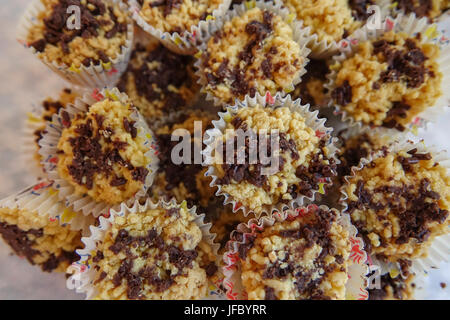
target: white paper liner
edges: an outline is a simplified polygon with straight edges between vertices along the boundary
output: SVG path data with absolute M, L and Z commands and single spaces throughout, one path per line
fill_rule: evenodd
M 345 60 L 353 56 L 357 50 L 359 43 L 361 42 L 374 40 L 380 37 L 385 33 L 392 30 L 395 32 L 404 32 L 414 37 L 419 31 L 422 35 L 422 43 L 433 43 L 440 47 L 441 52 L 437 62 L 439 66 L 439 71 L 443 74 L 441 86 L 442 95 L 431 107 L 426 109 L 414 118 L 406 128 L 416 133 L 418 128 L 426 128 L 427 123 L 436 121 L 450 102 L 450 92 L 447 88 L 450 83 L 450 49 L 449 40 L 443 36 L 443 34 L 437 31 L 436 24 L 429 25 L 426 18 L 418 19 L 417 20 L 414 14 L 408 16 L 398 15 L 396 18 L 388 17 L 383 21 L 381 29 L 371 30 L 366 26 L 356 31 L 346 40 L 340 41 L 340 53 L 332 57 L 331 70 L 327 77 L 327 81 L 324 87 L 328 89 L 329 96 L 335 87 L 335 81 L 337 77 L 337 71 L 333 69 L 333 65 L 341 64 Z M 355 121 L 351 115 L 330 99 L 330 107 L 335 107 L 335 114 L 340 115 L 343 121 L 348 123 L 351 126 L 368 126 L 360 121 Z
M 231 233 L 229 242 L 227 244 L 227 252 L 225 252 L 223 257 L 224 263 L 223 271 L 225 278 L 223 283 L 226 290 L 226 295 L 229 300 L 237 300 L 248 299 L 241 280 L 241 271 L 239 253 L 239 245 L 245 244 L 249 236 L 255 234 L 256 230 L 261 231 L 266 227 L 271 227 L 275 222 L 283 221 L 287 218 L 294 218 L 300 215 L 313 214 L 319 208 L 326 210 L 331 210 L 325 205 L 318 206 L 314 204 L 311 204 L 306 207 L 301 207 L 289 212 L 288 214 L 284 213 L 273 217 L 262 217 L 259 219 L 251 219 L 246 223 L 242 223 L 237 226 L 236 230 L 243 233 L 243 240 L 239 241 L 234 238 L 235 231 Z M 356 228 L 351 224 L 350 217 L 346 214 L 341 214 L 337 222 L 345 228 L 349 233 L 352 248 L 349 259 L 351 260 L 348 270 L 349 277 L 346 286 L 346 299 L 351 300 L 366 300 L 368 297 L 366 276 L 368 272 L 368 268 L 366 263 L 367 255 L 364 249 L 364 243 L 362 239 L 358 237 Z
M 421 258 L 407 259 L 413 261 L 409 271 L 418 275 L 433 269 L 439 268 L 440 263 L 450 261 L 450 229 L 449 233 L 436 237 L 431 245 L 428 249 L 428 256 Z M 427 146 L 416 138 L 411 134 L 407 134 L 402 140 L 398 140 L 388 147 L 389 152 L 394 153 L 401 151 L 408 151 L 417 147 L 418 153 L 431 153 L 433 160 L 437 162 L 442 166 L 445 167 L 448 175 L 450 168 L 450 160 L 447 156 L 446 151 L 440 151 L 434 146 Z M 374 160 L 382 156 L 383 150 L 370 155 L 366 158 L 361 159 L 359 165 L 352 167 L 352 175 L 344 178 L 347 184 L 351 178 L 355 176 L 357 171 L 361 170 L 368 164 Z M 401 270 L 399 263 L 385 263 L 377 259 L 371 254 L 368 258 L 369 263 L 380 266 L 382 274 L 396 270 Z M 340 201 L 343 206 L 343 212 L 347 211 L 348 206 L 347 202 L 348 196 L 345 190 L 345 184 L 341 188 L 341 197 Z
M 334 159 L 337 164 L 341 162 L 336 157 L 337 149 L 335 145 L 338 139 L 331 137 L 333 129 L 324 126 L 326 119 L 319 119 L 317 110 L 312 113 L 309 109 L 309 104 L 303 106 L 300 99 L 293 101 L 289 95 L 283 98 L 279 93 L 273 98 L 268 92 L 264 97 L 258 94 L 252 99 L 248 95 L 244 101 L 237 102 L 236 105 L 227 107 L 226 112 L 218 112 L 220 119 L 212 121 L 214 128 L 206 131 L 204 142 L 206 146 L 202 152 L 204 159 L 204 164 L 210 166 L 204 176 L 212 176 L 211 188 L 217 186 L 216 196 L 225 196 L 224 205 L 232 204 L 233 212 L 237 212 L 239 210 L 243 210 L 244 217 L 253 212 L 258 218 L 262 213 L 270 215 L 275 211 L 282 212 L 286 209 L 293 209 L 298 206 L 302 206 L 305 202 L 314 200 L 320 190 L 313 190 L 313 196 L 309 197 L 299 194 L 296 199 L 291 200 L 288 204 L 283 203 L 279 203 L 271 205 L 266 205 L 262 208 L 261 213 L 257 213 L 236 201 L 229 195 L 223 191 L 221 186 L 216 183 L 218 171 L 213 165 L 215 156 L 215 145 L 223 136 L 223 130 L 225 130 L 227 124 L 225 119 L 230 118 L 237 113 L 238 110 L 244 108 L 252 108 L 259 105 L 263 107 L 274 108 L 281 106 L 288 107 L 290 111 L 298 113 L 305 118 L 305 124 L 313 129 L 318 134 L 331 135 L 327 145 L 330 157 Z M 331 185 L 331 179 L 327 178 L 323 187 Z
M 91 216 L 87 217 L 80 213 L 72 210 L 74 209 L 65 206 L 63 202 L 58 199 L 57 192 L 53 187 L 53 183 L 49 181 L 45 180 L 24 189 L 23 190 L 0 201 L 0 207 L 5 208 L 26 210 L 31 212 L 35 212 L 40 216 L 48 215 L 50 221 L 58 220 L 61 226 L 67 226 L 72 230 L 76 231 L 81 230 L 85 233 L 89 230 L 89 226 L 93 224 L 95 219 Z
M 26 167 L 29 172 L 39 178 L 45 178 L 46 174 L 43 167 L 37 158 L 39 150 L 39 147 L 35 140 L 36 139 L 35 132 L 45 126 L 45 120 L 42 119 L 42 115 L 44 110 L 42 104 L 43 101 L 49 99 L 53 101 L 60 101 L 59 93 L 44 99 L 36 104 L 32 103 L 32 110 L 27 113 L 27 117 L 23 131 L 22 142 L 20 146 L 23 163 L 26 164 Z M 78 96 L 82 96 L 84 89 L 74 86 L 69 88 L 72 92 L 72 93 Z
M 87 215 L 91 214 L 95 217 L 107 213 L 111 208 L 119 206 L 96 201 L 88 195 L 78 195 L 74 193 L 75 188 L 67 181 L 59 176 L 56 165 L 57 161 L 57 146 L 63 130 L 62 117 L 61 113 L 65 111 L 69 114 L 71 119 L 78 113 L 87 111 L 91 105 L 107 98 L 120 101 L 124 104 L 130 103 L 128 96 L 120 91 L 116 88 L 110 89 L 104 89 L 101 91 L 94 89 L 91 94 L 86 94 L 81 98 L 76 99 L 74 104 L 70 104 L 57 115 L 53 115 L 52 122 L 46 124 L 46 131 L 39 143 L 41 147 L 39 152 L 42 156 L 42 163 L 49 177 L 54 182 L 54 188 L 58 190 L 58 195 L 60 200 L 65 201 L 67 206 L 73 206 L 76 211 L 80 211 Z M 143 144 L 148 150 L 145 154 L 146 158 L 150 159 L 149 164 L 145 167 L 149 171 L 142 189 L 125 202 L 131 205 L 135 200 L 145 196 L 148 189 L 152 184 L 158 167 L 157 147 L 154 135 L 139 112 L 135 109 L 130 117 L 135 121 L 134 125 L 137 130 L 137 135 L 145 141 Z
M 278 92 L 283 96 L 294 90 L 296 85 L 301 82 L 301 78 L 306 72 L 305 67 L 309 61 L 307 57 L 311 50 L 306 46 L 311 38 L 308 31 L 302 27 L 302 23 L 296 20 L 280 2 L 276 1 L 265 2 L 264 0 L 253 0 L 251 1 L 234 5 L 232 9 L 225 15 L 221 19 L 217 19 L 212 23 L 208 32 L 206 32 L 198 51 L 195 56 L 197 60 L 195 64 L 198 81 L 201 87 L 201 92 L 206 93 L 206 101 L 213 101 L 216 106 L 221 107 L 226 107 L 228 104 L 215 97 L 211 92 L 204 90 L 208 83 L 202 67 L 203 59 L 202 52 L 206 51 L 208 41 L 218 30 L 222 29 L 223 25 L 234 18 L 242 15 L 247 11 L 256 7 L 270 11 L 282 17 L 284 21 L 288 22 L 293 32 L 293 40 L 299 44 L 300 49 L 299 56 L 303 58 L 302 68 L 298 75 L 293 81 L 291 85 L 283 91 Z M 235 99 L 236 103 L 239 99 Z
M 98 66 L 95 66 L 92 61 L 89 67 L 82 65 L 78 68 L 74 65 L 70 66 L 64 64 L 59 64 L 55 61 L 50 61 L 45 55 L 39 56 L 39 52 L 27 43 L 28 34 L 30 29 L 34 28 L 37 17 L 40 12 L 46 10 L 40 0 L 32 0 L 20 20 L 17 32 L 17 40 L 35 56 L 54 72 L 72 84 L 92 88 L 111 87 L 115 85 L 122 73 L 126 70 L 130 56 L 133 41 L 134 27 L 131 18 L 127 25 L 127 32 L 125 45 L 121 47 L 121 51 L 114 60 L 110 58 L 110 62 L 106 63 L 101 62 Z M 107 0 L 113 3 L 117 3 L 122 11 L 126 12 L 128 7 L 120 0 Z
M 66 281 L 68 289 L 74 290 L 78 293 L 86 293 L 86 299 L 91 299 L 96 297 L 98 293 L 93 283 L 97 275 L 97 271 L 89 263 L 92 253 L 96 253 L 97 244 L 103 241 L 105 236 L 114 222 L 115 217 L 159 208 L 168 209 L 181 206 L 173 198 L 170 202 L 161 201 L 154 203 L 148 197 L 143 204 L 136 200 L 131 207 L 122 203 L 117 210 L 113 209 L 108 216 L 101 216 L 99 219 L 99 226 L 90 226 L 91 236 L 82 238 L 82 242 L 86 245 L 75 252 L 82 258 L 67 268 L 67 273 L 72 274 Z M 187 209 L 192 216 L 196 218 L 193 220 L 201 229 L 204 241 L 208 242 L 216 256 L 219 248 L 218 244 L 213 242 L 216 235 L 210 232 L 211 223 L 204 223 L 205 214 L 196 214 L 196 206 Z M 210 287 L 206 299 L 219 299 L 223 298 L 223 294 L 215 287 Z
M 188 55 L 193 54 L 197 51 L 196 47 L 198 43 L 204 41 L 205 34 L 207 34 L 211 24 L 216 19 L 218 19 L 226 13 L 230 6 L 232 0 L 223 0 L 221 4 L 208 16 L 206 20 L 199 21 L 199 24 L 191 26 L 190 30 L 186 30 L 182 36 L 177 32 L 172 33 L 163 31 L 156 28 L 149 24 L 145 20 L 140 14 L 141 7 L 136 0 L 129 0 L 129 9 L 135 22 L 146 32 L 160 40 L 160 42 L 170 50 L 176 53 Z

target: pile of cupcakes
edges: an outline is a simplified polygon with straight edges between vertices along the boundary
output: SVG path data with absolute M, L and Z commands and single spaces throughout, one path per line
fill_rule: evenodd
M 186 1 L 134 0 L 32 0 L 20 23 L 18 38 L 22 45 L 68 83 L 66 88 L 43 100 L 28 116 L 23 144 L 28 166 L 36 177 L 36 183 L 0 202 L 0 234 L 13 251 L 44 270 L 68 273 L 67 287 L 83 293 L 90 299 L 413 299 L 417 279 L 450 257 L 449 209 L 450 205 L 449 161 L 445 153 L 415 138 L 416 131 L 443 113 L 449 103 L 450 67 L 449 43 L 435 25 L 450 5 L 444 1 L 336 1 L 289 0 L 263 1 L 198 0 Z M 276 159 L 275 169 L 260 155 L 253 159 L 252 144 L 269 145 L 270 160 Z M 225 156 L 220 150 L 239 143 L 239 132 L 248 132 L 243 148 Z

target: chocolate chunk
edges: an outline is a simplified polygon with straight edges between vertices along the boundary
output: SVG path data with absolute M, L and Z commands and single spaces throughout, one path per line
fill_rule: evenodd
M 373 1 L 369 0 L 349 0 L 348 3 L 352 12 L 352 15 L 356 20 L 363 21 L 367 20 L 370 15 L 367 10 L 369 6 L 373 5 L 374 3 Z
M 127 183 L 127 179 L 123 177 L 116 177 L 112 179 L 110 183 L 110 186 L 115 187 L 121 186 L 126 184 Z
M 149 172 L 148 169 L 147 169 L 143 167 L 136 167 L 132 172 L 132 176 L 133 180 L 138 181 L 142 182 L 140 183 L 145 183 L 146 178 Z
M 218 269 L 217 265 L 213 262 L 211 262 L 205 267 L 204 268 L 206 273 L 208 277 L 211 277 L 216 273 Z
M 36 41 L 35 41 L 31 43 L 30 42 L 30 46 L 34 48 L 37 52 L 43 52 L 45 49 L 47 43 L 45 39 L 41 39 Z
M 344 106 L 348 104 L 352 101 L 352 89 L 350 85 L 349 84 L 348 80 L 345 80 L 342 85 L 334 89 L 331 94 L 332 98 L 334 99 L 336 103 L 342 106 Z
M 274 288 L 266 286 L 265 285 L 264 291 L 265 289 L 265 300 L 278 300 L 278 298 L 276 297 Z

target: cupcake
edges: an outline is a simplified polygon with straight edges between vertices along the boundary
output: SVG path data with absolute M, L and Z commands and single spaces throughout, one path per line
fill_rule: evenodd
M 260 102 L 239 107 L 235 110 L 229 108 L 227 113 L 221 115 L 221 121 L 216 124 L 215 130 L 209 131 L 214 140 L 207 142 L 208 147 L 205 151 L 210 167 L 208 174 L 213 176 L 213 183 L 219 187 L 219 194 L 225 194 L 227 202 L 234 203 L 234 211 L 241 207 L 246 213 L 253 212 L 258 215 L 264 212 L 270 212 L 279 206 L 292 208 L 295 202 L 301 204 L 305 196 L 311 200 L 316 192 L 325 192 L 325 188 L 336 173 L 336 165 L 334 157 L 334 148 L 327 128 L 318 125 L 320 121 L 304 107 L 300 107 L 298 101 L 292 103 L 289 99 L 285 101 L 279 101 L 274 105 L 265 105 Z M 261 155 L 265 152 L 266 158 Z
M 112 85 L 126 65 L 133 36 L 132 21 L 122 3 L 116 0 L 104 1 L 82 0 L 78 1 L 58 0 L 34 0 L 25 14 L 19 34 L 20 40 L 25 42 L 43 62 L 75 84 L 86 85 Z
M 294 91 L 290 93 L 293 100 L 300 98 L 303 105 L 304 104 L 309 104 L 313 108 L 319 109 L 322 107 L 327 105 L 327 89 L 323 86 L 326 82 L 326 76 L 329 72 L 329 69 L 325 60 L 321 60 L 311 59 L 308 63 L 305 68 L 306 72 L 302 77 L 302 81 L 296 85 Z
M 157 0 L 131 0 L 130 3 L 133 14 L 133 18 L 142 29 L 158 39 L 171 50 L 178 53 L 187 54 L 195 52 L 194 46 L 203 31 L 203 28 L 208 29 L 209 21 L 219 17 L 229 8 L 231 0 L 195 0 L 187 1 L 169 2 Z
M 73 103 L 79 95 L 75 90 L 68 88 L 64 88 L 56 99 L 50 97 L 41 102 L 37 108 L 33 113 L 29 113 L 26 125 L 27 129 L 26 136 L 27 134 L 27 147 L 29 148 L 23 151 L 27 153 L 27 157 L 31 155 L 36 162 L 36 165 L 40 168 L 42 168 L 41 164 L 42 158 L 39 152 L 40 147 L 39 142 L 42 138 L 43 134 L 45 134 L 46 122 L 51 122 L 53 114 L 58 114 L 60 110 L 66 107 L 69 103 Z M 31 138 L 34 143 L 28 143 Z
M 365 24 L 367 20 L 373 12 L 369 12 L 368 8 L 375 4 L 380 5 L 383 9 L 385 6 L 382 1 L 368 0 L 370 1 L 342 0 L 284 0 L 283 3 L 288 8 L 291 13 L 295 14 L 296 18 L 303 22 L 303 26 L 309 29 L 311 33 L 315 38 L 312 43 L 308 44 L 312 50 L 312 55 L 320 58 L 328 56 L 337 50 L 337 43 L 342 39 L 347 37 L 356 30 Z
M 3 239 L 11 248 L 14 253 L 21 257 L 25 257 L 27 261 L 33 265 L 38 265 L 44 272 L 65 272 L 67 267 L 73 262 L 80 259 L 74 250 L 82 247 L 81 238 L 81 231 L 71 230 L 70 226 L 66 225 L 61 225 L 57 219 L 52 219 L 46 214 L 40 214 L 36 211 L 22 208 L 16 205 L 6 205 L 4 199 L 0 205 L 0 234 Z
M 414 294 L 415 286 L 414 280 L 415 278 L 413 274 L 411 274 L 404 278 L 400 275 L 394 278 L 388 273 L 380 276 L 380 289 L 369 289 L 369 300 L 414 300 Z
M 87 214 L 93 214 L 97 216 L 110 207 L 132 199 L 137 196 L 143 196 L 152 182 L 157 161 L 152 134 L 139 114 L 127 97 L 116 89 L 112 91 L 105 90 L 100 94 L 97 90 L 90 96 L 85 95 L 83 100 L 76 100 L 76 104 L 60 111 L 57 120 L 47 126 L 47 131 L 40 143 L 45 166 L 50 178 L 56 180 L 60 198 L 65 199 L 70 203 L 75 205 L 75 210 L 80 210 Z
M 438 61 L 440 50 L 439 46 L 428 41 L 422 41 L 423 34 L 419 32 L 414 36 L 404 32 L 389 31 L 374 39 L 367 39 L 359 42 L 351 54 L 344 57 L 342 61 L 337 59 L 330 68 L 334 71 L 330 78 L 333 82 L 331 93 L 332 102 L 338 110 L 354 122 L 373 127 L 383 127 L 402 131 L 415 120 L 418 115 L 427 111 L 434 105 L 442 94 L 442 75 Z
M 442 256 L 441 250 L 449 250 L 432 246 L 439 236 L 448 234 L 450 197 L 450 178 L 444 165 L 440 163 L 441 157 L 437 154 L 428 151 L 422 145 L 407 143 L 402 144 L 397 143 L 377 154 L 373 159 L 361 162 L 360 169 L 354 171 L 352 175 L 346 178 L 346 182 L 342 189 L 346 196 L 343 200 L 354 224 L 365 241 L 367 252 L 381 262 L 398 264 L 402 268 L 419 259 L 431 258 L 433 267 L 441 259 L 436 256 Z M 425 262 L 421 264 L 421 269 L 431 267 Z
M 196 83 L 193 67 L 193 59 L 189 56 L 184 56 L 173 53 L 159 43 L 156 39 L 147 41 L 137 42 L 131 55 L 131 59 L 127 69 L 120 79 L 118 86 L 119 90 L 128 94 L 134 104 L 147 121 L 150 126 L 153 126 L 155 119 L 167 118 L 174 112 L 181 111 L 192 106 L 196 99 L 199 89 Z
M 206 168 L 202 166 L 200 158 L 200 163 L 196 163 L 199 159 L 202 143 L 198 138 L 202 139 L 204 132 L 211 123 L 211 115 L 200 112 L 188 111 L 179 116 L 170 123 L 160 128 L 156 132 L 156 138 L 159 149 L 159 167 L 153 184 L 150 188 L 148 192 L 149 197 L 155 201 L 163 200 L 168 201 L 173 197 L 179 202 L 185 200 L 189 207 L 196 205 L 198 213 L 206 213 L 215 206 L 216 198 L 214 194 L 215 189 L 209 186 L 210 182 L 210 178 L 205 177 Z M 181 141 L 172 141 L 171 138 L 177 135 L 178 130 L 186 130 L 187 137 L 182 136 L 181 139 L 187 139 L 191 146 L 190 150 L 191 154 L 188 163 L 176 163 L 172 157 L 172 152 L 176 152 L 175 146 L 179 145 Z M 194 153 L 198 152 L 197 157 Z M 181 154 L 180 150 L 177 154 Z
M 447 0 L 401 0 L 395 2 L 395 8 L 406 14 L 414 13 L 418 18 L 427 17 L 430 21 L 442 15 L 442 13 L 450 8 L 450 2 Z
M 201 299 L 206 296 L 208 289 L 208 277 L 217 271 L 215 252 L 210 240 L 205 234 L 206 226 L 201 223 L 201 217 L 197 216 L 192 209 L 187 209 L 186 201 L 180 205 L 172 204 L 152 205 L 147 201 L 145 205 L 140 205 L 136 202 L 132 209 L 124 209 L 126 213 L 113 214 L 108 221 L 101 218 L 99 229 L 94 228 L 94 237 L 86 239 L 88 258 L 85 262 L 89 265 L 89 273 L 80 275 L 90 277 L 89 284 L 92 288 L 92 295 L 87 297 L 104 300 L 134 299 L 147 300 L 158 300 Z
M 246 10 L 244 5 L 237 6 L 221 21 L 216 22 L 213 29 L 215 30 L 207 41 L 201 48 L 202 52 L 198 54 L 199 60 L 196 64 L 202 88 L 208 95 L 208 99 L 213 99 L 217 105 L 233 104 L 235 99 L 244 100 L 245 96 L 255 97 L 256 92 L 264 96 L 269 91 L 273 96 L 277 91 L 286 93 L 292 91 L 294 85 L 300 82 L 300 78 L 304 71 L 304 65 L 309 61 L 306 57 L 309 51 L 304 47 L 306 34 L 295 22 L 289 22 L 288 15 L 286 11 L 270 3 L 256 2 L 256 7 Z
M 273 222 L 268 225 L 255 228 L 250 232 L 246 231 L 245 225 L 241 225 L 232 235 L 234 242 L 230 242 L 230 246 L 235 245 L 240 273 L 239 277 L 242 284 L 242 289 L 247 295 L 249 300 L 324 300 L 333 299 L 342 300 L 346 298 L 346 285 L 349 278 L 349 269 L 352 246 L 349 229 L 340 221 L 341 215 L 337 210 L 321 207 L 316 210 L 307 212 L 291 219 Z

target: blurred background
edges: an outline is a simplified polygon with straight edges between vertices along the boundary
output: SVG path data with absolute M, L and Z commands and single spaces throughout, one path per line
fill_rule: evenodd
M 51 72 L 16 41 L 15 34 L 18 21 L 29 0 L 3 0 L 0 9 L 0 198 L 3 198 L 35 182 L 35 177 L 29 174 L 26 167 L 33 164 L 26 164 L 21 154 L 21 140 L 27 112 L 31 111 L 33 104 L 38 104 L 49 95 L 57 94 L 59 89 L 64 87 L 65 83 Z M 22 259 L 12 254 L 9 248 L 0 239 L 0 300 L 9 299 L 83 299 L 83 296 L 67 289 L 65 285 L 65 276 L 61 274 L 50 274 L 42 272 L 38 267 L 32 266 Z M 419 279 L 425 289 L 418 291 L 415 298 L 438 299 L 450 299 L 450 263 L 440 265 L 441 269 L 432 271 Z M 420 131 L 419 135 L 424 138 L 428 145 L 436 144 L 440 149 L 450 150 L 450 109 L 440 118 L 438 122 L 429 126 L 427 131 Z M 449 38 L 449 23 L 438 28 L 445 31 Z M 441 288 L 440 283 L 447 283 L 446 288 Z M 444 90 L 450 90 L 448 83 Z

